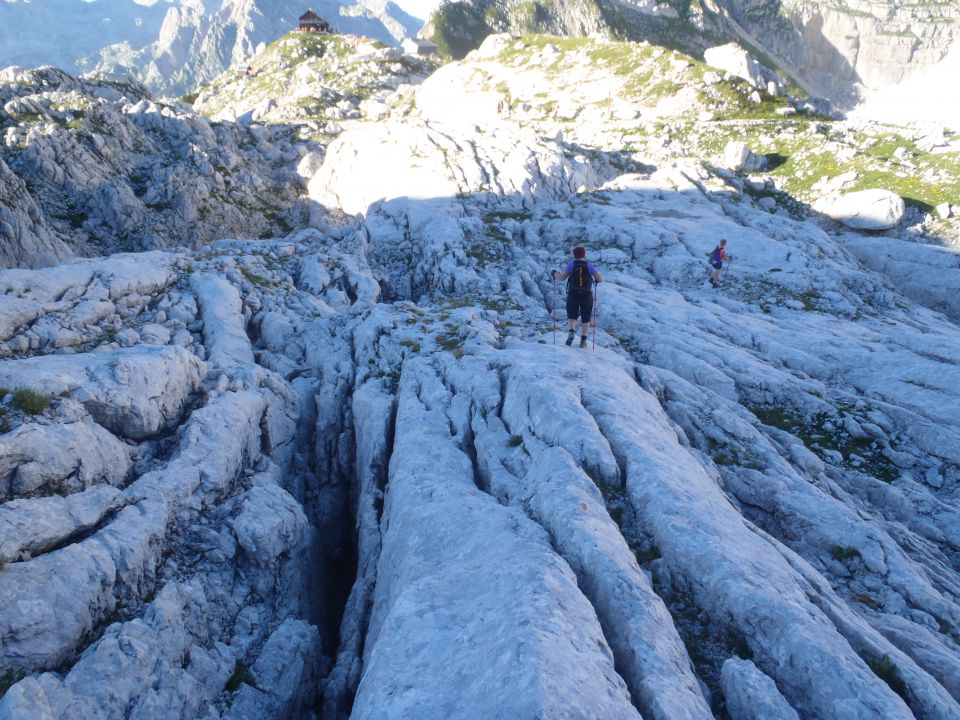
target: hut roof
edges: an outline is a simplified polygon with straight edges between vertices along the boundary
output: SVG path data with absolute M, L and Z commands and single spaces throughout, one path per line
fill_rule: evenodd
M 437 45 L 428 39 L 415 37 L 416 38 L 407 38 L 402 42 L 405 44 L 412 44 L 418 48 L 425 50 L 437 51 L 438 49 Z

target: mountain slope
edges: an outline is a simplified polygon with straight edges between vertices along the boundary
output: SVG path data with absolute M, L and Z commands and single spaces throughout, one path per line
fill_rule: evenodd
M 29 67 L 52 63 L 70 72 L 94 70 L 134 74 L 157 93 L 181 95 L 217 78 L 225 70 L 252 57 L 260 43 L 270 43 L 295 28 L 305 5 L 289 0 L 203 0 L 176 2 L 157 2 L 145 8 L 129 0 L 90 3 L 23 2 L 0 3 L 0 66 L 19 64 Z M 318 0 L 314 7 L 339 33 L 365 35 L 395 45 L 404 37 L 415 35 L 421 23 L 387 0 L 359 0 L 349 3 L 332 0 Z
M 781 187 L 777 169 L 821 151 L 840 162 L 889 162 L 865 180 L 891 182 L 927 158 L 888 128 L 852 129 L 662 47 L 591 39 L 496 36 L 466 61 L 443 66 L 387 113 L 346 120 L 317 165 L 279 151 L 290 120 L 207 123 L 182 105 L 149 104 L 139 85 L 41 72 L 15 77 L 4 112 L 22 112 L 3 134 L 35 143 L 77 119 L 77 100 L 115 92 L 113 104 L 90 109 L 76 143 L 122 157 L 129 145 L 169 150 L 184 183 L 213 182 L 188 162 L 238 154 L 231 181 L 303 172 L 313 226 L 276 238 L 225 238 L 198 248 L 122 254 L 0 273 L 0 702 L 3 720 L 49 720 L 66 716 L 211 718 L 590 717 L 704 720 L 744 717 L 954 720 L 960 713 L 960 283 L 957 249 L 934 243 L 938 223 L 908 219 L 886 231 L 855 232 L 816 213 Z M 584 349 L 563 345 L 563 286 L 551 276 L 581 243 L 601 271 L 595 330 Z M 752 143 L 796 142 L 777 167 L 746 172 L 690 149 L 744 137 Z M 287 38 L 257 68 L 272 81 L 324 60 L 300 46 L 287 66 L 280 51 L 301 42 Z M 713 289 L 705 256 L 723 237 L 732 255 Z M 395 80 L 396 62 L 375 53 L 346 69 L 382 63 L 385 88 Z M 53 183 L 70 160 L 51 153 L 40 178 Z M 110 112 L 131 116 L 114 134 L 91 122 Z M 231 76 L 217 90 L 238 104 L 243 78 Z M 826 180 L 843 184 L 846 166 L 831 165 Z
M 324 119 L 331 121 L 360 118 L 370 112 L 387 112 L 385 104 L 392 102 L 398 88 L 417 85 L 437 67 L 435 62 L 405 55 L 397 48 L 387 47 L 373 41 L 333 35 L 294 32 L 285 36 L 254 57 L 243 71 L 230 70 L 200 92 L 194 105 L 198 111 L 214 120 L 244 118 L 270 123 L 290 122 L 315 124 Z
M 698 37 L 695 29 L 668 4 L 655 7 L 648 3 L 624 3 L 605 0 L 576 0 L 564 3 L 511 0 L 448 0 L 443 2 L 420 33 L 432 39 L 447 54 L 455 58 L 461 58 L 478 47 L 489 34 L 505 32 L 514 34 L 537 33 L 576 37 L 593 35 L 630 40 L 645 40 L 695 53 L 704 49 L 711 42 L 708 37 Z
M 840 4 L 827 4 L 798 0 L 760 2 L 735 0 L 722 0 L 718 4 L 730 29 L 778 59 L 783 69 L 804 81 L 811 93 L 829 98 L 845 109 L 851 108 L 863 95 L 896 85 L 913 76 L 918 77 L 945 57 L 949 50 L 960 43 L 960 9 L 953 3 L 888 0 L 883 3 L 853 1 Z M 932 108 L 936 103 L 924 103 Z
M 802 0 L 719 0 L 714 3 L 695 2 L 673 3 L 626 2 L 615 0 L 577 0 L 571 3 L 531 2 L 516 0 L 446 0 L 426 25 L 422 34 L 433 38 L 446 53 L 458 59 L 480 46 L 485 37 L 496 32 L 522 33 L 539 32 L 576 37 L 598 34 L 605 37 L 651 42 L 702 57 L 704 48 L 731 40 L 739 41 L 798 82 L 809 94 L 829 99 L 840 109 L 851 110 L 862 97 L 920 75 L 940 61 L 960 40 L 960 12 L 954 4 L 938 2 L 913 3 L 901 0 L 823 5 Z M 916 112 L 914 119 L 944 121 L 950 116 L 930 97 Z

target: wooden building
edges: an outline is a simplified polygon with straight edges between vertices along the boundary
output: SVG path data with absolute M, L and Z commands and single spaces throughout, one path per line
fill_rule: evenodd
M 299 18 L 298 31 L 328 33 L 332 32 L 331 26 L 311 9 L 310 9 Z
M 400 44 L 405 54 L 419 56 L 429 56 L 437 53 L 438 47 L 432 42 L 423 38 L 407 38 Z

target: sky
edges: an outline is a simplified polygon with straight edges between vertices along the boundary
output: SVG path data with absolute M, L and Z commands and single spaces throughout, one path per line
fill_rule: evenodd
M 440 4 L 440 0 L 393 0 L 394 3 L 413 16 L 424 20 L 428 19 L 431 12 Z

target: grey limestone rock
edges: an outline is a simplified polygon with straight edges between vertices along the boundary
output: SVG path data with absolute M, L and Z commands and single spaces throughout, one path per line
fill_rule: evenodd
M 118 485 L 125 479 L 131 466 L 130 449 L 107 430 L 87 417 L 78 421 L 52 424 L 27 423 L 0 437 L 0 501 L 14 497 L 32 495 L 39 491 L 67 494 L 80 491 L 98 483 Z
M 727 710 L 733 720 L 799 720 L 799 716 L 780 693 L 772 679 L 764 674 L 749 660 L 730 658 L 722 664 L 721 679 Z
M 141 439 L 152 436 L 179 423 L 184 407 L 206 374 L 206 365 L 194 355 L 177 346 L 163 347 L 137 346 L 132 348 L 106 352 L 65 355 L 51 355 L 8 361 L 0 365 L 0 380 L 5 386 L 31 388 L 46 394 L 67 394 L 81 403 L 97 422 L 122 437 Z
M 825 198 L 817 202 L 815 206 L 819 211 L 851 228 L 861 230 L 885 230 L 895 227 L 903 220 L 905 213 L 905 203 L 899 195 L 888 190 L 880 189 L 871 189 L 843 194 L 838 197 Z
M 25 500 L 13 500 L 0 506 L 0 563 L 19 560 L 22 553 L 30 554 L 45 550 L 67 539 L 71 536 L 95 527 L 111 508 L 120 491 L 112 486 L 102 485 L 65 497 L 52 496 Z

